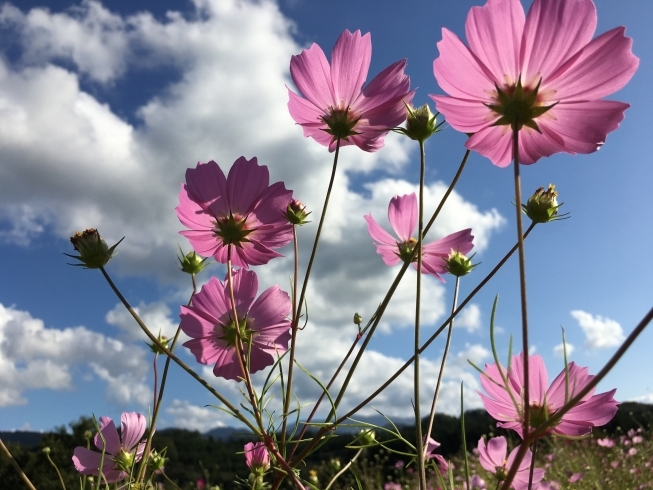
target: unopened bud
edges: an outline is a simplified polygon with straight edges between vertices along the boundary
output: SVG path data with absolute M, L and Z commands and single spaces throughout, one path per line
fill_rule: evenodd
M 312 213 L 306 211 L 306 206 L 298 200 L 292 200 L 287 207 L 285 215 L 289 222 L 294 225 L 302 225 L 310 222 L 305 219 Z
M 206 263 L 209 257 L 203 258 L 195 253 L 197 252 L 192 251 L 184 255 L 180 247 L 181 256 L 178 259 L 180 263 L 180 267 L 183 272 L 193 275 L 197 274 L 202 271 L 207 264 Z
M 371 429 L 361 429 L 357 438 L 357 440 L 360 446 L 367 446 L 376 445 L 375 431 Z
M 473 270 L 478 264 L 472 264 L 471 260 L 473 257 L 468 258 L 463 254 L 457 251 L 452 250 L 449 255 L 449 257 L 445 260 L 448 272 L 454 276 L 461 277 L 467 274 Z
M 428 104 L 425 104 L 418 108 L 413 108 L 407 105 L 406 106 L 407 111 L 406 128 L 400 128 L 397 130 L 410 138 L 417 141 L 424 141 L 438 131 L 439 126 L 436 122 L 437 114 L 434 115 L 430 110 Z
M 159 355 L 165 354 L 165 351 L 154 342 L 149 342 L 151 343 L 146 342 L 146 343 L 152 352 Z M 168 350 L 171 339 L 169 339 L 165 336 L 160 333 L 157 339 L 161 345 L 162 344 Z
M 160 471 L 164 469 L 165 463 L 167 459 L 164 454 L 160 453 L 159 454 L 156 450 L 152 450 L 149 455 L 148 462 L 148 467 L 153 471 Z
M 46 454 L 50 454 L 51 450 L 49 447 L 44 447 L 43 449 L 42 447 L 42 452 Z
M 550 183 L 546 190 L 542 187 L 538 188 L 535 192 L 522 207 L 523 212 L 535 223 L 545 223 L 564 218 L 564 216 L 558 216 L 558 208 L 564 203 L 558 204 L 557 199 L 558 194 L 555 190 L 555 186 Z
M 71 264 L 69 265 L 79 266 L 90 269 L 95 269 L 103 267 L 113 256 L 114 249 L 123 241 L 124 237 L 114 245 L 109 248 L 96 229 L 90 228 L 82 232 L 76 232 L 70 239 L 75 250 L 79 252 L 78 256 L 67 254 L 63 254 L 69 257 L 79 260 L 81 264 Z
M 359 326 L 362 322 L 362 317 L 357 311 L 354 315 L 353 320 L 354 323 Z
M 84 433 L 84 438 L 88 440 L 90 440 L 93 436 L 93 432 L 90 430 L 86 430 Z

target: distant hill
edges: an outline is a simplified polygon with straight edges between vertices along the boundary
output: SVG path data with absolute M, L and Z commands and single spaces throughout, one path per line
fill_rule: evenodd
M 0 439 L 7 443 L 15 443 L 30 447 L 38 445 L 42 439 L 43 433 L 39 432 L 25 431 L 0 431 Z

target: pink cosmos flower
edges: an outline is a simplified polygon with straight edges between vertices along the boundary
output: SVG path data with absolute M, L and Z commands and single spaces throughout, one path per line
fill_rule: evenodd
M 107 482 L 111 483 L 124 480 L 128 475 L 126 471 L 142 458 L 145 447 L 145 442 L 140 442 L 146 428 L 146 420 L 143 415 L 132 412 L 124 412 L 121 416 L 121 435 L 119 436 L 113 421 L 108 417 L 100 417 L 100 431 L 104 438 L 104 442 L 98 433 L 94 438 L 94 443 L 100 452 L 93 451 L 81 446 L 75 448 L 72 460 L 77 471 L 85 475 L 99 475 L 100 464 L 102 459 L 102 450 L 105 454 L 102 467 L 102 472 Z
M 530 418 L 532 427 L 537 427 L 558 411 L 568 399 L 572 398 L 584 388 L 594 377 L 588 374 L 588 369 L 578 366 L 572 361 L 568 366 L 568 397 L 566 398 L 565 369 L 558 375 L 548 389 L 548 375 L 542 358 L 538 355 L 529 356 Z M 481 377 L 481 383 L 487 394 L 480 393 L 484 405 L 489 414 L 500 422 L 497 426 L 515 430 L 523 437 L 522 428 L 522 414 L 523 368 L 524 357 L 523 353 L 512 357 L 510 369 L 507 374 L 509 393 L 505 389 L 500 373 L 495 364 L 486 365 L 484 373 Z M 616 414 L 618 402 L 613 398 L 616 389 L 595 396 L 593 388 L 581 402 L 564 415 L 560 421 L 546 432 L 563 436 L 582 436 L 590 433 L 593 427 L 606 424 Z M 519 407 L 513 406 L 513 397 Z M 505 373 L 505 368 L 501 365 L 501 370 Z
M 250 372 L 254 373 L 274 363 L 275 356 L 285 353 L 290 336 L 290 322 L 288 318 L 291 308 L 291 303 L 288 294 L 280 290 L 278 285 L 265 290 L 257 299 L 258 281 L 256 274 L 252 271 L 240 269 L 232 272 L 234 295 L 238 320 L 234 322 L 227 277 L 223 283 L 213 276 L 193 298 L 193 306 L 181 306 L 181 328 L 191 339 L 183 344 L 195 355 L 197 361 L 203 364 L 216 364 L 213 371 L 215 376 L 233 380 L 240 380 L 243 376 L 238 360 L 236 346 L 237 335 L 236 328 L 239 328 L 245 351 L 250 353 Z
M 329 151 L 335 151 L 337 136 L 341 137 L 340 146 L 355 145 L 365 151 L 374 152 L 383 146 L 384 138 L 388 131 L 402 123 L 406 118 L 405 104 L 412 103 L 414 91 L 409 91 L 410 79 L 404 72 L 406 60 L 398 61 L 385 69 L 363 88 L 371 61 L 371 37 L 369 33 L 362 36 L 360 30 L 353 33 L 345 30 L 338 39 L 332 52 L 330 65 L 321 47 L 314 43 L 309 49 L 291 58 L 290 70 L 293 81 L 303 96 L 298 95 L 289 89 L 288 109 L 295 122 L 303 127 L 305 137 L 311 137 L 320 144 L 329 147 Z
M 602 447 L 611 448 L 615 446 L 615 442 L 613 439 L 607 438 L 599 438 L 601 439 L 597 439 L 597 445 L 601 446 Z
M 418 241 L 412 237 L 417 225 L 418 215 L 416 194 L 412 193 L 408 195 L 395 196 L 391 199 L 388 210 L 389 221 L 399 240 L 395 239 L 389 234 L 373 219 L 371 214 L 364 216 L 368 226 L 368 231 L 372 238 L 377 249 L 377 253 L 381 255 L 386 265 L 391 266 L 397 264 L 400 260 L 407 261 Z M 452 250 L 466 255 L 473 247 L 473 236 L 470 229 L 465 229 L 428 244 L 423 244 L 422 273 L 430 274 L 445 282 L 441 275 L 447 272 L 446 260 Z M 417 269 L 416 258 L 413 264 Z
M 263 442 L 251 443 L 251 442 L 244 445 L 246 465 L 253 471 L 267 471 L 270 467 L 270 457 L 268 451 Z
M 434 62 L 434 73 L 439 85 L 449 96 L 431 95 L 439 112 L 444 114 L 448 123 L 460 132 L 475 133 L 466 141 L 466 147 L 486 156 L 497 166 L 506 167 L 512 159 L 511 125 L 519 114 L 519 162 L 525 164 L 534 163 L 541 157 L 560 152 L 574 153 L 594 153 L 604 142 L 607 134 L 617 128 L 629 104 L 600 99 L 621 89 L 636 71 L 639 60 L 631 52 L 632 40 L 624 36 L 624 27 L 618 27 L 592 40 L 597 24 L 596 10 L 592 0 L 534 0 L 526 17 L 519 0 L 488 0 L 484 7 L 473 7 L 468 15 L 465 27 L 469 48 L 450 30 L 443 29 L 443 39 L 438 44 L 440 55 Z
M 281 181 L 269 186 L 269 173 L 266 166 L 258 166 L 256 157 L 250 160 L 241 157 L 233 163 L 227 178 L 216 162 L 198 163 L 197 168 L 186 170 L 186 184 L 181 184 L 180 203 L 176 210 L 181 223 L 189 229 L 179 233 L 188 238 L 195 251 L 204 256 L 214 255 L 215 261 L 226 264 L 230 246 L 232 265 L 246 268 L 250 265 L 261 265 L 282 255 L 273 250 L 287 245 L 292 239 L 292 226 L 283 215 L 292 197 L 292 191 L 287 190 Z
M 504 436 L 491 438 L 487 443 L 482 437 L 479 441 L 478 447 L 480 463 L 483 468 L 497 477 L 498 481 L 504 481 L 508 473 L 518 452 L 519 446 L 513 449 L 506 459 L 507 451 L 507 442 Z M 516 474 L 511 484 L 511 488 L 518 490 L 524 490 L 528 489 L 531 456 L 531 452 L 529 449 L 520 463 Z M 533 483 L 537 485 L 544 477 L 544 470 L 536 467 L 533 471 Z

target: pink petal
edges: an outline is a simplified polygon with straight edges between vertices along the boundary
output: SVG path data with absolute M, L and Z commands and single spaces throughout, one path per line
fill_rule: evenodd
M 228 205 L 225 198 L 226 194 L 226 179 L 223 172 L 215 161 L 210 161 L 204 164 L 200 162 L 195 169 L 189 168 L 186 172 L 186 190 L 189 194 L 189 198 L 201 204 L 204 209 L 211 209 L 215 215 L 224 215 L 228 214 Z
M 216 363 L 218 358 L 224 355 L 224 352 L 232 352 L 234 348 L 226 348 L 226 342 L 218 340 L 216 336 L 211 336 L 213 337 L 198 338 L 187 341 L 182 345 L 187 348 L 188 348 L 195 357 L 197 362 L 202 364 L 209 365 Z M 219 342 L 225 345 L 221 347 L 218 346 L 218 342 Z
M 301 54 L 291 57 L 290 67 L 290 71 L 293 81 L 303 96 L 320 109 L 325 110 L 334 104 L 334 93 L 331 78 L 331 69 L 323 51 L 315 42 L 308 50 L 303 50 Z
M 361 95 L 352 106 L 352 110 L 359 112 L 374 125 L 384 124 L 384 120 L 395 120 L 400 112 L 404 120 L 406 115 L 405 106 L 400 102 L 403 98 L 408 104 L 414 95 L 414 91 L 409 93 L 410 87 L 410 79 L 404 72 L 407 64 L 406 60 L 400 60 L 387 67 L 376 76 L 362 91 Z M 388 115 L 388 109 L 396 112 Z
M 187 238 L 189 241 L 193 249 L 199 254 L 205 256 L 209 256 L 214 255 L 223 248 L 225 248 L 221 241 L 219 241 L 211 230 L 203 229 L 193 229 L 189 230 L 183 230 L 178 233 Z M 223 262 L 215 255 L 217 262 L 226 263 L 226 256 Z
M 559 69 L 548 78 L 542 90 L 550 88 L 556 90 L 555 99 L 565 101 L 598 99 L 611 94 L 622 88 L 631 79 L 638 67 L 640 61 L 632 52 L 632 39 L 624 36 L 625 27 L 618 27 L 605 33 L 593 40 L 583 48 L 579 55 Z
M 509 165 L 512 160 L 511 132 L 508 125 L 488 127 L 472 135 L 465 143 L 466 148 L 473 150 L 490 159 L 494 165 L 501 167 L 505 167 Z
M 561 140 L 564 150 L 569 153 L 590 153 L 599 149 L 605 141 L 608 133 L 616 129 L 624 117 L 624 112 L 630 105 L 621 102 L 601 100 L 583 102 L 569 103 L 561 103 L 549 111 L 553 119 L 543 119 L 539 124 L 542 132 L 548 135 L 554 133 Z
M 345 29 L 337 41 L 331 54 L 331 76 L 334 97 L 331 102 L 343 109 L 352 105 L 360 93 L 367 76 L 371 59 L 371 37 L 369 33 L 361 36 L 360 29 L 352 33 Z
M 479 461 L 482 467 L 488 471 L 494 474 L 497 467 L 503 467 L 507 452 L 507 442 L 504 436 L 491 438 L 487 443 L 483 438 L 479 439 L 477 447 L 479 454 Z
M 260 344 L 254 342 L 251 351 L 251 356 L 249 360 L 250 373 L 254 373 L 274 364 L 276 355 L 281 355 L 285 350 L 277 353 L 274 348 L 269 348 L 269 352 L 261 348 Z
M 545 364 L 541 356 L 537 354 L 529 357 L 529 382 L 530 404 L 537 403 L 541 405 L 544 401 L 548 386 L 548 376 Z M 510 371 L 510 378 L 514 380 L 517 386 L 524 387 L 523 371 L 524 367 L 524 353 L 513 356 Z
M 200 228 L 209 231 L 215 227 L 215 220 L 213 216 L 209 211 L 208 206 L 204 206 L 191 198 L 186 187 L 183 183 L 179 196 L 180 204 L 175 208 L 179 219 L 183 225 L 189 228 L 194 229 Z
M 82 474 L 87 475 L 98 475 L 101 461 L 102 461 L 102 453 L 91 451 L 84 447 L 79 446 L 74 449 L 74 454 L 72 458 L 75 469 Z M 102 471 L 108 483 L 120 481 L 127 477 L 127 473 L 118 469 L 116 465 L 111 459 L 110 455 L 105 453 Z
M 563 416 L 563 422 L 573 422 L 579 424 L 584 424 L 590 427 L 603 425 L 610 421 L 616 414 L 618 403 L 613 397 L 616 391 L 614 389 L 608 392 L 593 396 L 587 401 L 580 403 Z
M 409 241 L 415 230 L 417 223 L 417 199 L 415 193 L 401 196 L 395 195 L 390 201 L 388 209 L 388 217 L 391 225 L 398 237 L 404 242 Z
M 568 398 L 571 399 L 587 385 L 592 380 L 594 376 L 588 375 L 588 367 L 581 368 L 572 362 L 567 365 L 567 372 L 564 368 L 559 375 L 555 378 L 547 392 L 547 401 L 549 405 L 556 409 L 561 408 L 566 402 L 566 390 L 568 389 Z M 588 400 L 592 395 L 595 390 L 591 390 L 583 399 Z M 565 381 L 566 377 L 568 380 L 568 388 Z
M 511 401 L 501 400 L 497 401 L 490 398 L 481 393 L 480 394 L 484 407 L 489 414 L 498 421 L 518 421 L 520 417 Z
M 241 381 L 243 377 L 243 373 L 237 358 L 237 354 L 235 348 L 231 348 L 222 350 L 219 352 L 213 372 L 216 377 L 221 377 L 228 380 L 234 380 Z
M 215 323 L 226 319 L 229 315 L 231 310 L 230 301 L 227 301 L 224 291 L 225 287 L 217 278 L 211 277 L 208 283 L 204 284 L 199 293 L 195 294 L 193 298 L 193 304 L 189 307 L 182 306 L 182 310 L 199 315 L 201 319 L 205 320 L 207 324 L 196 330 L 188 330 L 193 331 L 197 334 L 190 336 L 203 336 L 202 332 L 207 332 L 208 324 L 211 322 Z
M 265 290 L 256 300 L 252 305 L 248 314 L 248 318 L 252 318 L 254 320 L 250 327 L 253 330 L 259 331 L 270 327 L 284 324 L 286 330 L 291 326 L 287 318 L 291 312 L 291 303 L 289 295 L 285 292 L 280 290 L 279 286 L 274 286 Z
M 135 412 L 123 412 L 121 416 L 121 436 L 123 449 L 127 452 L 132 452 L 140 441 L 146 429 L 146 420 L 143 415 Z
M 259 166 L 255 156 L 251 160 L 247 160 L 243 157 L 239 157 L 234 163 L 229 172 L 227 179 L 227 193 L 230 209 L 234 214 L 237 213 L 244 217 L 251 212 L 261 193 L 268 188 L 269 180 L 269 172 L 267 166 Z
M 535 0 L 529 9 L 524 29 L 521 57 L 522 63 L 522 81 L 524 85 L 536 85 L 540 78 L 546 81 L 560 66 L 590 42 L 596 28 L 597 20 L 596 10 L 592 0 Z
M 453 233 L 434 242 L 423 245 L 424 254 L 433 255 L 438 255 L 447 257 L 452 250 L 465 254 L 469 253 L 473 247 L 473 236 L 470 228 Z
M 506 84 L 512 84 L 516 82 L 520 72 L 519 59 L 522 36 L 525 20 L 524 10 L 518 0 L 489 0 L 483 7 L 472 7 L 468 15 L 465 27 L 467 39 L 471 50 L 474 54 L 493 74 L 495 79 Z
M 289 112 L 294 120 L 303 127 L 305 136 L 310 136 L 305 132 L 310 131 L 314 131 L 320 127 L 326 127 L 325 123 L 322 121 L 321 117 L 325 114 L 324 110 L 318 107 L 312 102 L 296 94 L 289 89 L 288 90 L 289 97 L 288 106 Z
M 120 439 L 114 423 L 111 418 L 102 416 L 99 420 L 100 424 L 100 431 L 105 440 L 103 441 L 98 432 L 94 438 L 94 444 L 100 451 L 105 450 L 105 452 L 111 455 L 116 455 L 120 452 L 121 446 Z
M 239 318 L 244 318 L 255 300 L 258 289 L 258 279 L 255 272 L 243 269 L 232 272 L 233 291 L 236 310 Z M 228 306 L 228 311 L 233 318 L 232 309 L 232 305 L 230 289 L 228 285 L 228 273 L 224 281 L 224 294 L 225 302 Z
M 499 119 L 499 115 L 490 110 L 488 107 L 479 102 L 444 96 L 429 95 L 435 102 L 437 111 L 441 112 L 445 117 L 448 124 L 458 131 L 469 133 L 475 133 L 489 126 L 495 121 Z
M 458 98 L 486 102 L 491 101 L 487 91 L 494 90 L 495 84 L 503 81 L 497 80 L 494 76 L 469 50 L 458 38 L 455 34 L 445 28 L 442 28 L 443 38 L 437 45 L 440 54 L 433 64 L 434 74 L 439 86 L 450 96 Z
M 523 127 L 519 134 L 519 163 L 527 165 L 537 162 L 542 157 L 549 156 L 555 153 L 566 151 L 563 140 L 560 135 L 552 131 L 543 129 L 544 123 L 539 120 L 535 121 L 540 125 L 541 133 L 531 128 Z
M 276 182 L 265 189 L 257 196 L 258 202 L 252 211 L 252 215 L 258 220 L 263 223 L 276 226 L 273 232 L 275 234 L 288 234 L 288 241 L 283 244 L 289 243 L 292 239 L 292 227 L 284 216 L 286 209 L 292 198 L 292 191 L 285 188 L 284 182 Z
M 367 222 L 369 234 L 375 242 L 374 244 L 377 249 L 377 253 L 381 255 L 385 264 L 391 266 L 397 264 L 400 260 L 397 254 L 398 251 L 397 240 L 389 234 L 372 218 L 371 214 L 363 216 Z

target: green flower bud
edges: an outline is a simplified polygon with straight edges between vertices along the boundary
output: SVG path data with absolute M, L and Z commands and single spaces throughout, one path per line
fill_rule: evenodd
M 358 435 L 357 440 L 360 446 L 369 446 L 376 445 L 375 431 L 372 429 L 361 429 Z
M 418 108 L 413 108 L 407 105 L 406 106 L 407 111 L 406 128 L 400 128 L 399 132 L 403 133 L 410 138 L 417 141 L 424 141 L 438 131 L 440 125 L 436 123 L 437 114 L 434 115 L 430 110 L 428 104 L 425 104 Z
M 452 250 L 449 256 L 445 261 L 447 265 L 447 271 L 454 276 L 461 277 L 467 274 L 473 270 L 478 264 L 472 264 L 471 261 L 473 257 L 468 258 L 463 254 L 457 251 Z
M 202 271 L 207 264 L 206 263 L 209 257 L 203 258 L 195 253 L 197 252 L 192 251 L 184 255 L 180 247 L 181 257 L 178 257 L 180 264 L 181 271 L 192 275 L 197 274 Z
M 152 450 L 149 455 L 148 462 L 148 467 L 153 471 L 161 471 L 164 467 L 167 460 L 164 453 L 159 453 L 155 450 Z M 165 449 L 164 452 L 165 454 Z
M 558 208 L 564 203 L 558 204 L 557 199 L 558 194 L 555 190 L 554 184 L 549 184 L 547 191 L 542 187 L 538 188 L 532 196 L 528 199 L 527 204 L 521 206 L 523 211 L 534 223 L 545 223 L 556 220 L 563 219 L 568 215 L 558 215 Z
M 354 315 L 353 320 L 354 323 L 359 326 L 362 322 L 362 317 L 357 311 Z
M 90 228 L 82 232 L 76 232 L 70 239 L 75 250 L 79 252 L 78 256 L 67 254 L 63 254 L 72 258 L 79 260 L 82 264 L 71 264 L 69 265 L 79 266 L 90 269 L 95 269 L 103 267 L 113 256 L 114 249 L 123 241 L 124 237 L 117 243 L 109 248 L 96 229 Z
M 90 440 L 93 436 L 93 432 L 90 430 L 86 430 L 84 433 L 84 438 L 88 440 Z
M 152 342 L 151 343 L 145 342 L 153 353 L 161 355 L 166 352 L 160 348 L 156 343 Z M 169 349 L 169 345 L 171 340 L 159 333 L 157 340 L 167 349 Z
M 42 452 L 46 454 L 50 454 L 51 450 L 49 447 L 44 447 L 43 449 L 42 447 Z
M 294 225 L 302 225 L 310 222 L 305 220 L 312 212 L 306 212 L 306 206 L 298 200 L 292 200 L 288 205 L 285 215 L 289 222 Z
M 131 453 L 127 452 L 123 449 L 121 449 L 120 452 L 115 459 L 117 466 L 124 471 L 129 472 L 133 465 L 135 461 L 135 453 Z

